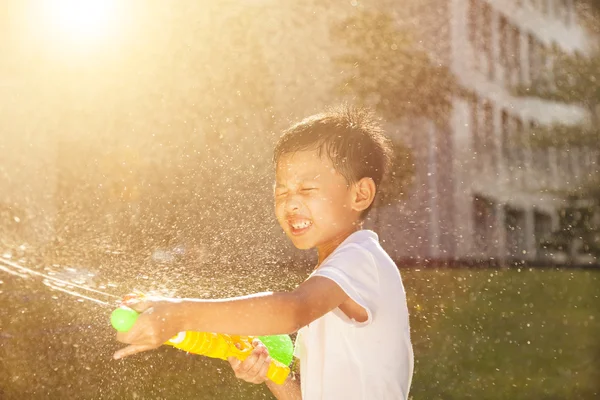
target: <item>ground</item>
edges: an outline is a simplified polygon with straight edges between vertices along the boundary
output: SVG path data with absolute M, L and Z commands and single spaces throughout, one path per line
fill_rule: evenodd
M 411 399 L 590 399 L 600 397 L 600 341 L 600 270 L 538 269 L 443 269 L 411 268 L 402 270 L 411 316 L 412 339 L 415 352 L 415 372 L 411 393 Z M 0 397 L 4 399 L 72 398 L 79 399 L 164 398 L 193 399 L 270 399 L 270 394 L 264 388 L 237 381 L 224 361 L 189 355 L 168 347 L 118 362 L 111 360 L 111 354 L 118 347 L 109 324 L 110 308 L 52 291 L 35 278 L 25 279 L 0 271 Z M 288 280 L 280 285 L 275 279 L 277 266 L 269 266 L 267 270 L 246 275 L 243 282 L 234 278 L 234 271 L 213 275 L 211 286 L 201 290 L 212 297 L 229 281 L 228 294 L 250 288 L 275 289 L 293 286 L 304 271 L 288 271 Z M 133 274 L 131 281 L 141 288 L 143 278 Z M 101 273 L 95 278 L 96 282 L 108 278 Z M 188 295 L 194 288 L 185 289 Z

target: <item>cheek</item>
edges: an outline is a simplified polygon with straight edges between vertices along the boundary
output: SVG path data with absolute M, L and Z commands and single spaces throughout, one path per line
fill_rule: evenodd
M 275 200 L 273 204 L 274 204 L 274 209 L 275 215 L 278 221 L 279 221 L 283 218 L 284 212 L 283 202 Z
M 325 221 L 325 222 L 329 223 L 329 221 L 336 219 L 339 212 L 339 208 L 338 206 L 337 199 L 325 196 L 319 196 L 310 199 L 306 201 L 307 208 L 309 208 L 314 218 L 315 219 L 321 222 Z

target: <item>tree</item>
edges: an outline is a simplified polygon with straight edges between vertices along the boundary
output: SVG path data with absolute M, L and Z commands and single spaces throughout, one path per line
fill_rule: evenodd
M 375 213 L 373 220 L 375 226 L 379 226 L 381 214 L 377 211 L 386 206 L 391 206 L 396 201 L 405 195 L 414 178 L 415 169 L 414 158 L 409 148 L 403 142 L 396 142 L 393 147 L 392 166 L 385 181 L 381 185 L 380 191 L 373 206 Z
M 416 117 L 431 119 L 439 124 L 443 124 L 448 116 L 452 106 L 452 98 L 459 88 L 449 68 L 432 60 L 428 53 L 417 48 L 409 32 L 401 30 L 397 27 L 391 15 L 379 12 L 363 11 L 349 17 L 333 27 L 332 34 L 333 39 L 340 44 L 342 53 L 334 59 L 343 70 L 339 86 L 342 91 L 356 97 L 359 102 L 372 106 L 384 116 L 393 120 Z
M 576 0 L 576 7 L 579 17 L 584 25 L 588 30 L 596 35 L 600 35 L 600 0 Z

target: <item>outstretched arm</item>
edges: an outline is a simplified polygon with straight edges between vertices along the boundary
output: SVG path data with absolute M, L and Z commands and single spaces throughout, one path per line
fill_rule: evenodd
M 321 277 L 311 277 L 292 292 L 263 293 L 241 297 L 217 300 L 179 299 L 168 299 L 160 301 L 144 301 L 131 304 L 131 307 L 142 313 L 133 327 L 127 332 L 117 333 L 117 340 L 131 345 L 116 352 L 113 358 L 117 359 L 140 352 L 156 348 L 181 331 L 202 331 L 244 335 L 268 335 L 294 332 L 344 303 L 348 298 L 347 294 L 334 282 L 329 279 Z

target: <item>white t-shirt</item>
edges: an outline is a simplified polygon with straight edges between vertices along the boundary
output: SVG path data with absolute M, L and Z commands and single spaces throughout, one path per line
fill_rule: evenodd
M 310 275 L 323 277 L 333 280 L 356 302 L 367 310 L 368 320 L 360 323 L 350 319 L 338 308 L 300 329 L 296 341 L 295 355 L 300 359 L 302 398 L 306 400 L 350 400 L 354 399 L 369 400 L 407 400 L 413 372 L 413 352 L 410 340 L 409 321 L 405 292 L 398 268 L 380 245 L 376 234 L 368 230 L 360 230 L 351 235 Z

